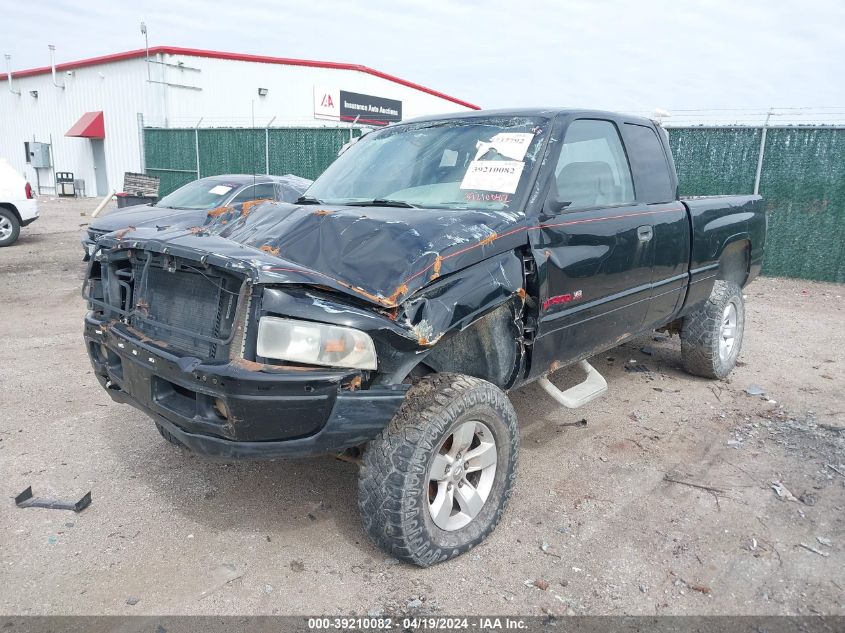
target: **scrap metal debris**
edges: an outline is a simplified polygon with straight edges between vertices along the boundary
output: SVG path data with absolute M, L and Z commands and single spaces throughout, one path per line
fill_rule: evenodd
M 772 488 L 780 499 L 786 501 L 793 501 L 797 502 L 800 500 L 792 494 L 780 481 L 777 480 L 772 482 L 770 487 Z
M 670 571 L 670 575 L 674 576 L 676 579 L 674 584 L 677 586 L 685 586 L 692 590 L 706 595 L 711 593 L 711 588 L 708 586 L 701 583 L 690 582 Z
M 540 549 L 544 554 L 558 558 L 563 558 L 558 551 L 557 548 L 545 541 L 542 541 L 540 545 Z
M 845 477 L 845 472 L 844 472 L 840 470 L 835 466 L 831 464 L 825 464 L 826 467 L 829 468 L 835 472 L 836 472 L 844 477 Z
M 237 569 L 234 564 L 228 563 L 224 563 L 211 571 L 207 576 L 208 586 L 200 592 L 196 599 L 201 600 L 234 581 L 244 576 L 245 572 Z
M 576 421 L 566 422 L 562 422 L 557 424 L 558 427 L 572 426 L 583 427 L 587 426 L 587 421 L 586 417 Z
M 816 504 L 818 500 L 817 495 L 807 491 L 804 491 L 798 498 L 803 504 L 808 506 L 812 506 Z
M 829 553 L 823 552 L 813 547 L 802 542 L 803 543 L 799 543 L 799 546 L 807 550 L 823 557 L 829 557 Z
M 720 494 L 724 495 L 726 491 L 714 487 L 681 480 L 673 478 L 666 474 L 663 479 L 663 480 L 670 483 L 674 483 L 691 487 L 707 491 L 717 495 Z
M 68 502 L 57 500 L 39 498 L 33 497 L 32 487 L 28 486 L 25 490 L 15 497 L 15 503 L 18 507 L 25 508 L 35 507 L 53 509 L 71 510 L 78 513 L 87 508 L 92 502 L 91 491 L 87 492 L 82 498 L 75 502 Z
M 820 422 L 816 425 L 826 430 L 837 432 L 845 432 L 845 426 L 840 422 Z
M 527 586 L 533 586 L 543 591 L 547 591 L 549 587 L 548 581 L 541 579 L 537 579 L 532 582 Z

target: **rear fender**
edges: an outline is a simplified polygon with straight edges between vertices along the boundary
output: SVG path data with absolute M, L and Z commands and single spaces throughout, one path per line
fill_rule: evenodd
M 746 233 L 740 233 L 730 238 L 721 251 L 719 259 L 719 268 L 717 278 L 721 280 L 731 281 L 742 287 L 748 278 L 750 270 L 750 261 L 751 247 L 750 236 Z

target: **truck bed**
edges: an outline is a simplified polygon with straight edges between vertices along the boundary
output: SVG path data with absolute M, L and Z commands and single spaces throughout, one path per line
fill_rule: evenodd
M 712 284 L 719 273 L 720 258 L 724 263 L 725 258 L 744 258 L 744 265 L 738 268 L 746 273 L 735 281 L 741 286 L 748 285 L 759 273 L 762 263 L 767 225 L 767 220 L 761 197 L 757 195 L 720 195 L 708 196 L 681 197 L 681 201 L 687 209 L 691 222 L 690 288 L 684 307 L 685 312 L 704 301 L 709 295 Z

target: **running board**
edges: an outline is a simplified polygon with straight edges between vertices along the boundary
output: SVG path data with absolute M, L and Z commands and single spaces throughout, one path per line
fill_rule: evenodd
M 538 383 L 549 395 L 562 405 L 568 408 L 578 408 L 590 402 L 603 394 L 607 391 L 607 383 L 603 376 L 585 360 L 579 362 L 579 366 L 587 375 L 584 381 L 564 391 L 559 390 L 547 377 L 539 378 Z

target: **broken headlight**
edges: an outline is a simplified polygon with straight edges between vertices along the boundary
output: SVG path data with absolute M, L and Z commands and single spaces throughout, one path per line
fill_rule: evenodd
M 257 354 L 262 357 L 309 364 L 375 370 L 377 366 L 375 348 L 372 340 L 368 334 L 355 329 L 325 324 L 274 317 L 264 316 L 259 321 L 257 344 Z

